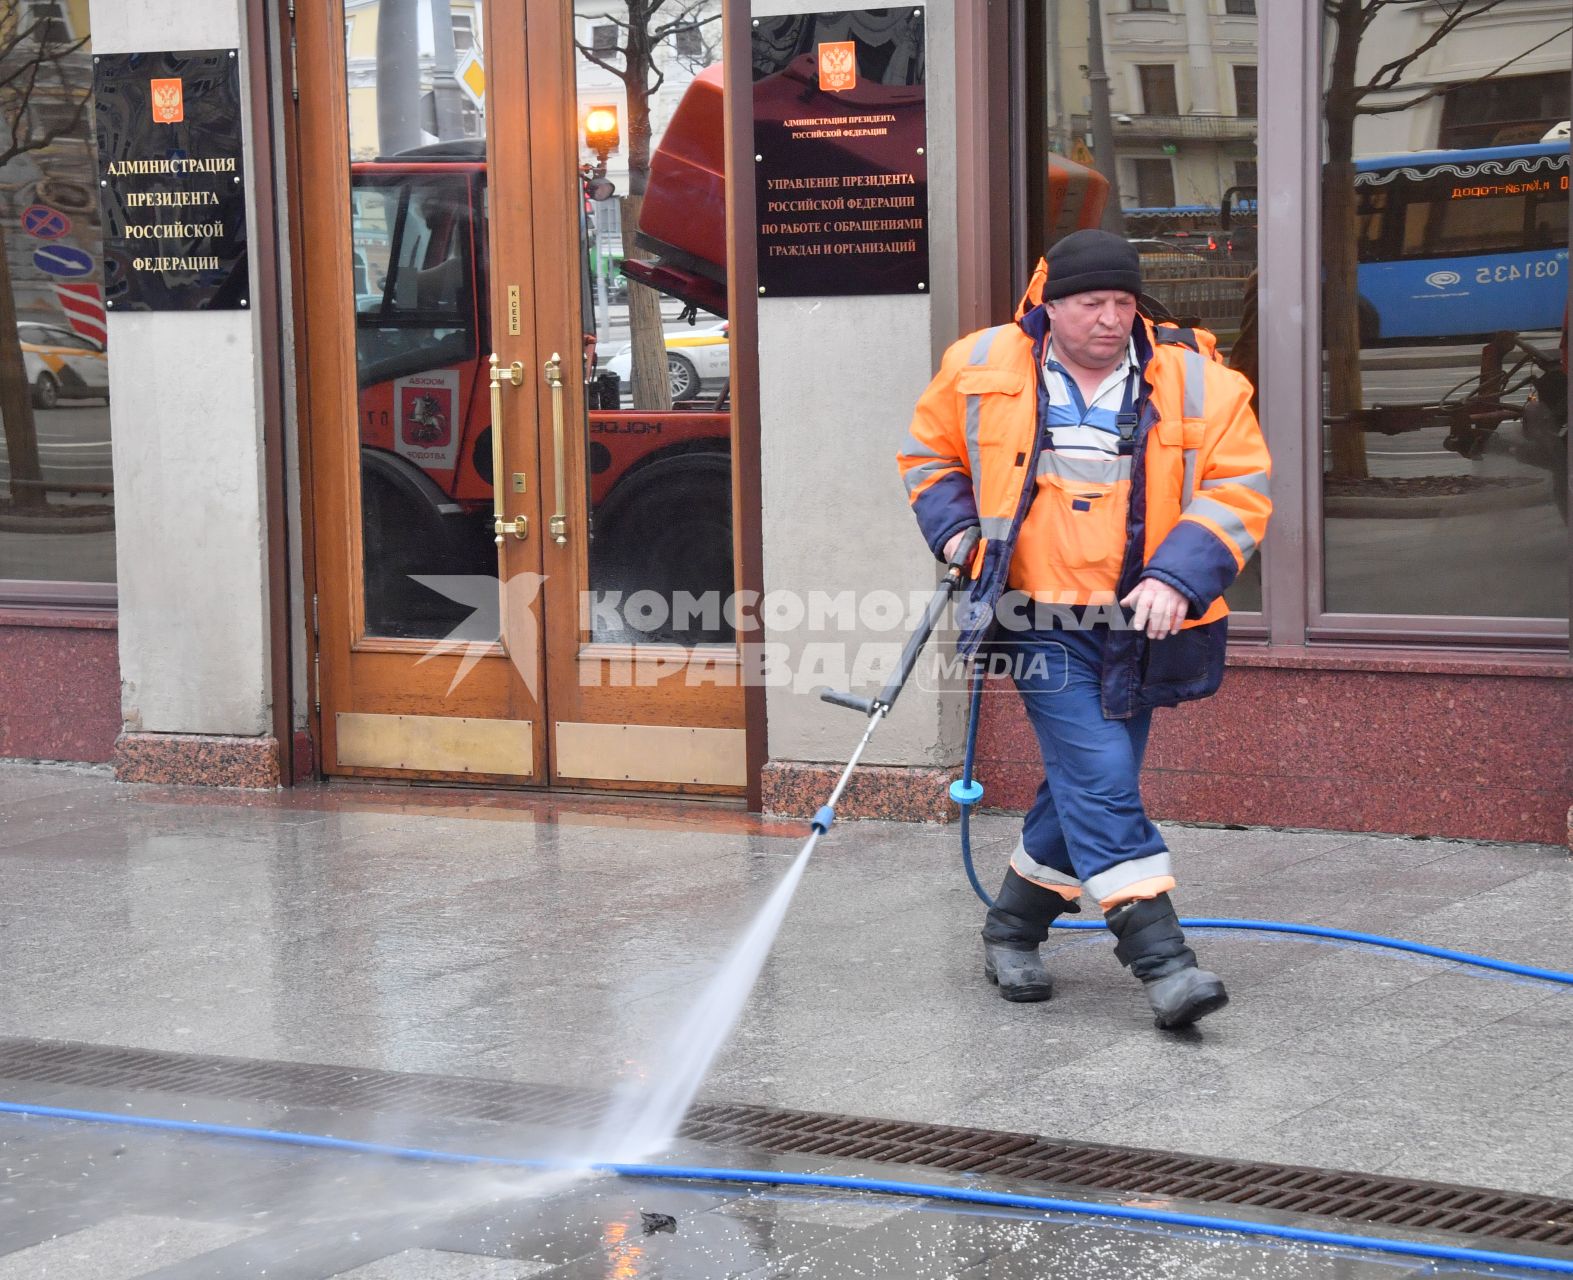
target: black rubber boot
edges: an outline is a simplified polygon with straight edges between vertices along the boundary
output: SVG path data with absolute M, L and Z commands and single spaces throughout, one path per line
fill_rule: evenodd
M 1142 981 L 1160 1029 L 1182 1028 L 1225 1006 L 1229 998 L 1219 977 L 1198 967 L 1195 953 L 1188 947 L 1168 893 L 1153 898 L 1122 903 L 1104 915 L 1107 925 L 1117 938 L 1116 957 Z
M 1079 912 L 1080 905 L 1023 878 L 1009 868 L 994 905 L 989 911 L 982 934 L 984 942 L 984 972 L 987 979 L 998 986 L 1002 998 L 1014 1002 L 1035 1002 L 1048 1000 L 1052 994 L 1052 981 L 1037 951 L 1054 919 L 1061 914 Z

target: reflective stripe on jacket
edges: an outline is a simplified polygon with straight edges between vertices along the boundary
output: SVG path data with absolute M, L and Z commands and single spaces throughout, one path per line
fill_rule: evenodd
M 1190 606 L 1180 635 L 1154 643 L 1130 631 L 1112 631 L 1106 647 L 1104 713 L 1114 718 L 1212 693 L 1221 679 L 1227 607 L 1221 596 L 1260 544 L 1271 512 L 1269 454 L 1250 404 L 1251 384 L 1215 358 L 1212 334 L 1138 322 L 1133 337 L 1143 373 L 1118 598 L 1126 596 L 1143 576 L 1158 579 L 1181 591 Z M 1026 513 L 1034 498 L 1042 442 L 1041 367 L 1049 320 L 1039 300 L 1046 267 L 1040 262 L 1014 323 L 977 332 L 952 345 L 919 402 L 899 461 L 906 489 L 924 537 L 937 558 L 952 534 L 978 524 L 983 537 L 969 593 L 958 607 L 960 652 L 970 656 L 987 637 L 1015 555 L 1053 556 L 1052 545 L 1017 546 Z

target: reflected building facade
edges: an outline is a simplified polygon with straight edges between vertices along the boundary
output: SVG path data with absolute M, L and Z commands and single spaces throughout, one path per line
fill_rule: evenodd
M 0 477 L 0 579 L 41 584 L 70 577 L 93 585 L 87 595 L 112 601 L 115 566 L 107 340 L 102 274 L 120 265 L 104 262 L 98 203 L 92 105 L 92 30 L 87 0 L 30 5 L 13 0 L 0 6 L 0 203 L 0 240 L 5 258 L 0 300 L 0 413 L 6 419 Z M 48 587 L 17 587 L 17 594 L 48 594 Z
M 1323 494 L 1323 605 L 1328 614 L 1566 619 L 1568 611 L 1566 330 L 1568 270 L 1568 21 L 1556 5 L 1509 4 L 1455 13 L 1410 6 L 1346 3 L 1330 6 L 1326 29 L 1323 259 L 1329 266 L 1324 312 L 1326 461 Z

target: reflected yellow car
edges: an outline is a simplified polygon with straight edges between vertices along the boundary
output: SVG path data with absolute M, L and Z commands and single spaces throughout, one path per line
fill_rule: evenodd
M 664 334 L 672 399 L 674 403 L 690 399 L 699 393 L 702 383 L 720 382 L 729 378 L 728 323 L 723 321 L 714 325 L 684 328 Z M 625 343 L 604 365 L 605 370 L 616 374 L 624 385 L 631 380 L 632 346 Z
M 102 399 L 107 401 L 109 396 L 106 352 L 100 344 L 63 326 L 23 321 L 18 324 L 18 333 L 33 404 L 40 409 L 53 409 L 61 400 Z

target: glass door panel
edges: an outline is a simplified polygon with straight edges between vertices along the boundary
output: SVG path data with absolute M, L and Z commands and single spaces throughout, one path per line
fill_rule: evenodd
M 573 42 L 579 179 L 583 192 L 571 237 L 580 271 L 586 410 L 581 421 L 589 536 L 585 554 L 587 640 L 601 643 L 731 647 L 735 638 L 727 606 L 734 586 L 729 334 L 726 316 L 725 192 L 719 0 L 703 0 L 672 8 L 625 0 L 603 16 L 576 15 Z
M 381 0 L 373 5 L 348 1 L 345 14 L 351 189 L 352 281 L 356 355 L 355 447 L 359 450 L 364 635 L 380 637 L 497 641 L 498 610 L 476 606 L 489 597 L 480 585 L 499 574 L 492 528 L 493 493 L 488 386 L 489 302 L 486 284 L 486 118 L 455 75 L 459 57 L 453 35 L 460 17 L 480 24 L 481 0 Z

